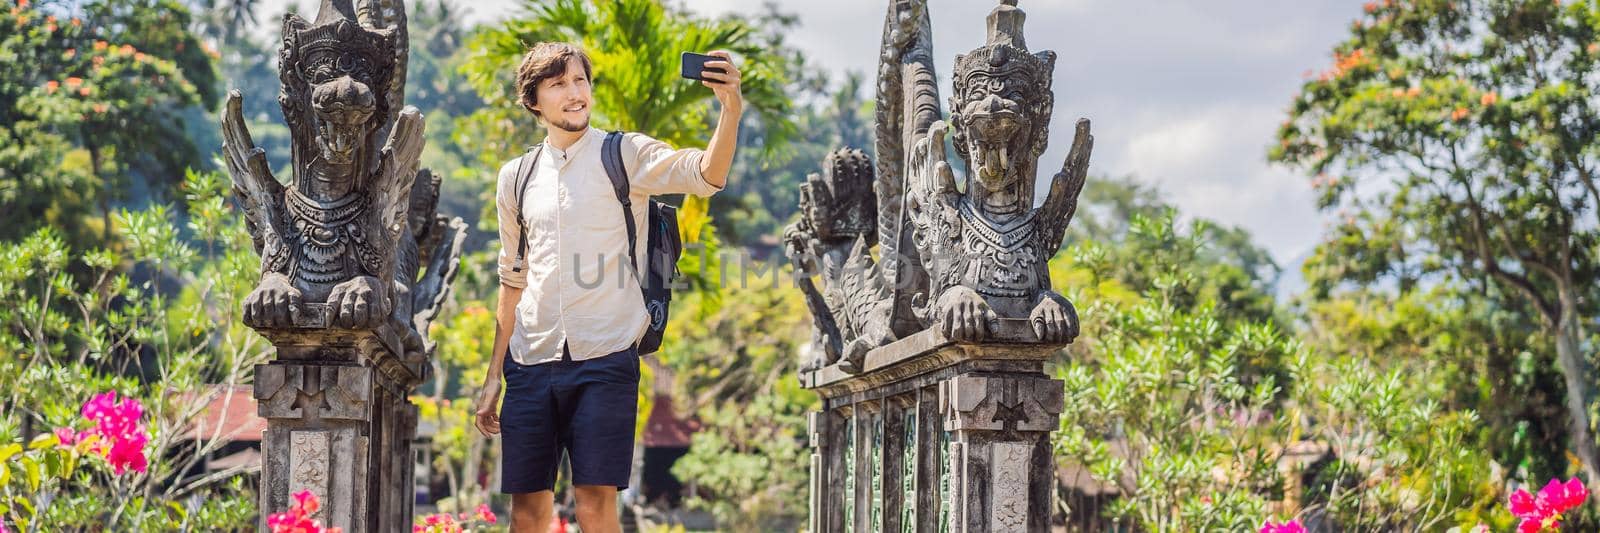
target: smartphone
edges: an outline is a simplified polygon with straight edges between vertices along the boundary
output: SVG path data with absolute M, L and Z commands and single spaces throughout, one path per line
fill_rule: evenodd
M 704 65 L 710 61 L 722 60 L 718 57 L 690 52 L 683 52 L 681 56 L 681 77 L 688 79 L 708 81 L 715 83 L 721 83 L 720 81 L 707 79 L 702 73 L 707 71 L 721 73 L 725 71 L 715 68 L 708 68 Z

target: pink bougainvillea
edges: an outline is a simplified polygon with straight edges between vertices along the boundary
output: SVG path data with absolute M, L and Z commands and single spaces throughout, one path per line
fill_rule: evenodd
M 1281 524 L 1271 520 L 1267 520 L 1260 529 L 1258 533 L 1306 533 L 1306 530 L 1298 520 L 1291 520 Z
M 1522 533 L 1534 533 L 1546 530 L 1560 530 L 1562 515 L 1568 511 L 1582 505 L 1588 496 L 1588 491 L 1580 479 L 1573 478 L 1564 483 L 1554 478 L 1535 495 L 1522 488 L 1509 495 L 1508 506 L 1512 514 L 1521 519 L 1518 531 Z
M 487 504 L 480 504 L 471 515 L 464 512 L 454 516 L 448 513 L 438 513 L 417 518 L 420 523 L 414 524 L 413 533 L 461 533 L 468 531 L 467 527 L 475 525 L 479 522 L 486 524 L 496 524 L 497 518 Z
M 79 432 L 69 427 L 55 428 L 54 433 L 60 446 L 77 448 L 81 453 L 93 453 L 107 460 L 116 474 L 120 475 L 129 470 L 145 472 L 148 465 L 144 449 L 150 437 L 142 422 L 143 406 L 136 398 L 126 398 L 118 401 L 117 392 L 109 391 L 94 396 L 82 406 L 81 415 L 95 425 L 89 429 Z
M 320 508 L 320 501 L 312 491 L 306 490 L 291 495 L 295 501 L 287 512 L 277 513 L 268 516 L 266 522 L 270 533 L 342 533 L 342 528 L 336 527 L 324 528 L 319 521 L 311 518 Z

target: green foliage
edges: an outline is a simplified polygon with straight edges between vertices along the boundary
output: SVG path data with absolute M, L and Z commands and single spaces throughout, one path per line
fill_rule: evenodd
M 412 400 L 420 406 L 419 419 L 434 426 L 432 471 L 443 474 L 450 496 L 437 504 L 442 512 L 467 513 L 489 498 L 486 490 L 477 483 L 479 474 L 486 465 L 493 466 L 497 448 L 492 440 L 483 437 L 473 424 L 473 403 L 481 377 L 487 373 L 494 333 L 495 321 L 494 313 L 481 302 L 470 302 L 457 312 L 443 314 L 444 319 L 434 323 L 429 336 L 437 342 L 432 380 L 422 388 L 429 393 L 413 396 Z
M 1099 482 L 1114 488 L 1122 496 L 1106 510 L 1110 517 L 1157 531 L 1244 530 L 1259 524 L 1268 505 L 1282 490 L 1276 466 L 1282 448 L 1276 444 L 1288 425 L 1273 415 L 1288 379 L 1285 361 L 1304 357 L 1304 347 L 1269 324 L 1222 317 L 1216 294 L 1197 300 L 1202 279 L 1191 266 L 1204 244 L 1198 237 L 1179 235 L 1170 215 L 1157 219 L 1134 218 L 1123 249 L 1144 253 L 1116 257 L 1135 264 L 1104 260 L 1106 251 L 1091 242 L 1068 249 L 1093 279 L 1115 278 L 1130 271 L 1142 274 L 1137 279 L 1115 283 L 1139 289 L 1140 296 L 1130 302 L 1082 291 L 1076 301 L 1095 302 L 1081 312 L 1084 328 L 1078 349 L 1087 352 L 1057 367 L 1057 376 L 1066 382 L 1066 406 L 1054 444 L 1057 455 L 1083 467 Z
M 1330 446 L 1335 459 L 1312 464 L 1301 472 L 1302 513 L 1325 513 L 1333 522 L 1351 530 L 1369 531 L 1466 529 L 1485 522 L 1509 527 L 1513 519 L 1504 507 L 1500 483 L 1492 474 L 1490 457 L 1473 443 L 1480 421 L 1474 410 L 1454 411 L 1444 409 L 1437 399 L 1445 394 L 1436 377 L 1439 369 L 1421 362 L 1385 366 L 1363 357 L 1339 357 L 1301 361 L 1292 414 L 1296 432 Z
M 689 506 L 709 509 L 716 518 L 719 529 L 730 531 L 756 531 L 795 530 L 807 513 L 807 462 L 810 454 L 804 441 L 805 413 L 812 406 L 801 398 L 815 395 L 798 387 L 798 381 L 791 373 L 783 382 L 789 390 L 759 396 L 749 403 L 728 402 L 710 406 L 700 411 L 701 419 L 713 429 L 696 433 L 692 438 L 690 452 L 673 466 L 673 475 L 693 481 L 701 494 L 689 499 Z
M 1343 530 L 1442 530 L 1448 527 L 1511 523 L 1488 454 L 1477 446 L 1482 424 L 1474 411 L 1440 401 L 1451 396 L 1442 378 L 1459 370 L 1429 358 L 1408 358 L 1396 345 L 1303 343 L 1299 334 L 1274 327 L 1270 298 L 1264 314 L 1229 299 L 1264 292 L 1263 281 L 1238 273 L 1239 291 L 1206 289 L 1220 278 L 1205 273 L 1239 266 L 1216 262 L 1207 251 L 1219 237 L 1198 220 L 1194 232 L 1179 232 L 1170 211 L 1153 220 L 1135 213 L 1121 243 L 1079 242 L 1051 264 L 1056 284 L 1082 303 L 1083 336 L 1055 372 L 1066 384 L 1066 406 L 1053 443 L 1058 459 L 1087 473 L 1094 484 L 1118 496 L 1103 508 L 1084 508 L 1080 485 L 1061 490 L 1067 513 L 1097 513 L 1144 531 L 1252 530 L 1267 517 L 1297 516 Z M 1330 328 L 1309 336 L 1313 340 L 1348 337 L 1351 333 Z M 1460 346 L 1441 345 L 1459 362 Z M 1347 354 L 1331 356 L 1317 349 L 1324 345 Z
M 1340 291 L 1362 288 L 1403 300 L 1438 283 L 1452 292 L 1436 299 L 1434 319 L 1465 312 L 1448 332 L 1485 343 L 1452 352 L 1457 365 L 1467 356 L 1486 357 L 1482 377 L 1453 383 L 1455 391 L 1494 387 L 1494 381 L 1516 376 L 1530 401 L 1505 404 L 1494 394 L 1478 394 L 1496 436 L 1489 443 L 1496 456 L 1533 468 L 1517 475 L 1532 482 L 1560 475 L 1546 470 L 1563 463 L 1545 441 L 1570 430 L 1570 448 L 1591 484 L 1600 473 L 1593 424 L 1596 400 L 1592 326 L 1596 313 L 1597 246 L 1600 242 L 1600 186 L 1595 180 L 1600 143 L 1594 72 L 1600 65 L 1600 6 L 1592 2 L 1464 0 L 1371 3 L 1367 15 L 1352 24 L 1350 37 L 1335 48 L 1335 66 L 1303 85 L 1269 157 L 1312 173 L 1323 208 L 1338 211 L 1339 223 L 1304 268 L 1315 300 L 1343 301 Z M 1525 369 L 1526 364 L 1558 367 L 1563 383 L 1556 386 L 1549 370 Z M 1548 409 L 1563 403 L 1549 394 L 1567 395 L 1564 417 Z M 1430 341 L 1400 343 L 1427 347 Z
M 0 238 L 20 238 L 47 223 L 64 228 L 82 228 L 80 218 L 91 202 L 98 202 L 102 216 L 101 239 L 109 236 L 112 205 L 136 178 L 146 181 L 158 197 L 178 184 L 184 168 L 199 166 L 200 155 L 185 133 L 181 111 L 192 105 L 211 106 L 216 102 L 217 82 L 211 60 L 196 37 L 187 30 L 190 20 L 187 8 L 170 0 L 104 0 L 75 5 L 8 0 L 0 6 L 0 28 L 8 29 L 0 44 L 0 112 L 0 145 L 12 147 L 0 150 L 0 212 Z M 168 142 L 156 150 L 150 143 L 153 138 Z M 67 235 L 73 243 L 83 241 L 82 235 Z
M 1481 416 L 1474 447 L 1491 454 L 1495 461 L 1526 479 L 1541 480 L 1564 475 L 1569 464 L 1565 450 L 1569 436 L 1565 428 L 1561 378 L 1553 362 L 1552 342 L 1524 311 L 1499 303 L 1492 287 L 1488 294 L 1448 284 L 1399 293 L 1381 289 L 1351 289 L 1306 302 L 1307 342 L 1331 352 L 1388 362 L 1395 367 L 1427 368 L 1435 395 L 1430 396 L 1446 410 L 1473 410 Z
M 247 371 L 266 356 L 264 344 L 238 322 L 239 303 L 253 284 L 255 258 L 241 223 L 222 207 L 227 187 L 218 175 L 190 173 L 185 178 L 192 240 L 180 239 L 177 226 L 164 206 L 118 214 L 118 238 L 127 245 L 124 251 L 73 250 L 49 227 L 20 241 L 0 243 L 0 345 L 0 381 L 10 384 L 0 396 L 0 445 L 32 441 L 56 427 L 72 426 L 82 403 L 96 393 L 111 389 L 142 401 L 151 439 L 145 451 L 150 460 L 148 473 L 113 475 L 109 468 L 72 468 L 42 451 L 51 473 L 49 484 L 0 484 L 6 501 L 23 502 L 11 508 L 11 518 L 35 519 L 62 529 L 101 527 L 117 530 L 226 529 L 247 527 L 253 517 L 253 489 L 242 486 L 239 469 L 207 475 L 197 469 L 200 460 L 226 442 L 221 435 L 197 433 L 193 424 L 216 390 L 247 384 Z
M 688 454 L 678 460 L 672 471 L 698 489 L 688 505 L 711 511 L 722 529 L 742 531 L 794 529 L 805 515 L 807 466 L 803 413 L 819 408 L 817 395 L 798 386 L 796 355 L 801 343 L 808 342 L 809 321 L 801 294 L 788 285 L 788 271 L 752 272 L 742 287 L 736 273 L 729 276 L 718 307 L 703 317 L 678 311 L 672 315 L 660 359 L 672 381 L 670 390 L 682 412 L 693 413 L 702 423 Z M 691 309 L 703 305 L 705 292 L 680 294 L 673 303 Z M 744 270 L 728 258 L 730 274 Z

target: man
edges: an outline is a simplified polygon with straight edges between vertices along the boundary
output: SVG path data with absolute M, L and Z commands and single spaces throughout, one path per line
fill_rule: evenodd
M 553 520 L 553 487 L 562 450 L 569 454 L 579 525 L 587 533 L 620 532 L 617 491 L 627 486 L 631 473 L 640 363 L 636 346 L 649 322 L 636 276 L 625 265 L 629 258 L 622 208 L 602 164 L 601 148 L 605 133 L 589 127 L 592 98 L 590 61 L 581 49 L 568 43 L 539 43 L 527 54 L 516 72 L 519 101 L 549 133 L 537 150 L 507 163 L 500 169 L 496 194 L 502 251 L 498 261 L 500 281 L 493 357 L 476 403 L 476 425 L 485 435 L 502 434 L 502 492 L 513 494 L 512 531 L 545 533 Z M 728 53 L 717 51 L 705 77 L 720 106 L 720 117 L 707 149 L 676 149 L 643 134 L 626 133 L 620 152 L 629 178 L 637 238 L 636 257 L 646 259 L 645 225 L 649 195 L 683 193 L 708 196 L 724 188 L 732 162 L 742 108 L 740 74 Z M 520 202 L 517 206 L 516 175 L 522 162 L 532 167 Z M 525 257 L 518 258 L 519 216 L 526 227 Z M 504 407 L 496 413 L 503 377 L 506 386 Z

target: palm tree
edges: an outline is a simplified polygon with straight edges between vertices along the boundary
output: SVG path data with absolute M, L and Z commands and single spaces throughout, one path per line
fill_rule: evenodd
M 610 128 L 644 132 L 676 146 L 704 144 L 710 132 L 712 92 L 697 82 L 679 78 L 681 51 L 703 52 L 720 49 L 735 53 L 744 76 L 743 91 L 747 106 L 767 128 L 762 149 L 769 151 L 784 145 L 796 131 L 790 116 L 791 102 L 785 91 L 794 58 L 770 49 L 756 36 L 757 26 L 740 18 L 706 19 L 664 5 L 658 0 L 525 0 L 526 15 L 477 32 L 467 44 L 473 53 L 461 70 L 476 90 L 494 106 L 525 114 L 515 103 L 513 80 L 515 66 L 532 44 L 542 41 L 564 41 L 582 44 L 594 64 L 594 108 L 597 122 Z M 513 152 L 497 154 L 502 161 Z

